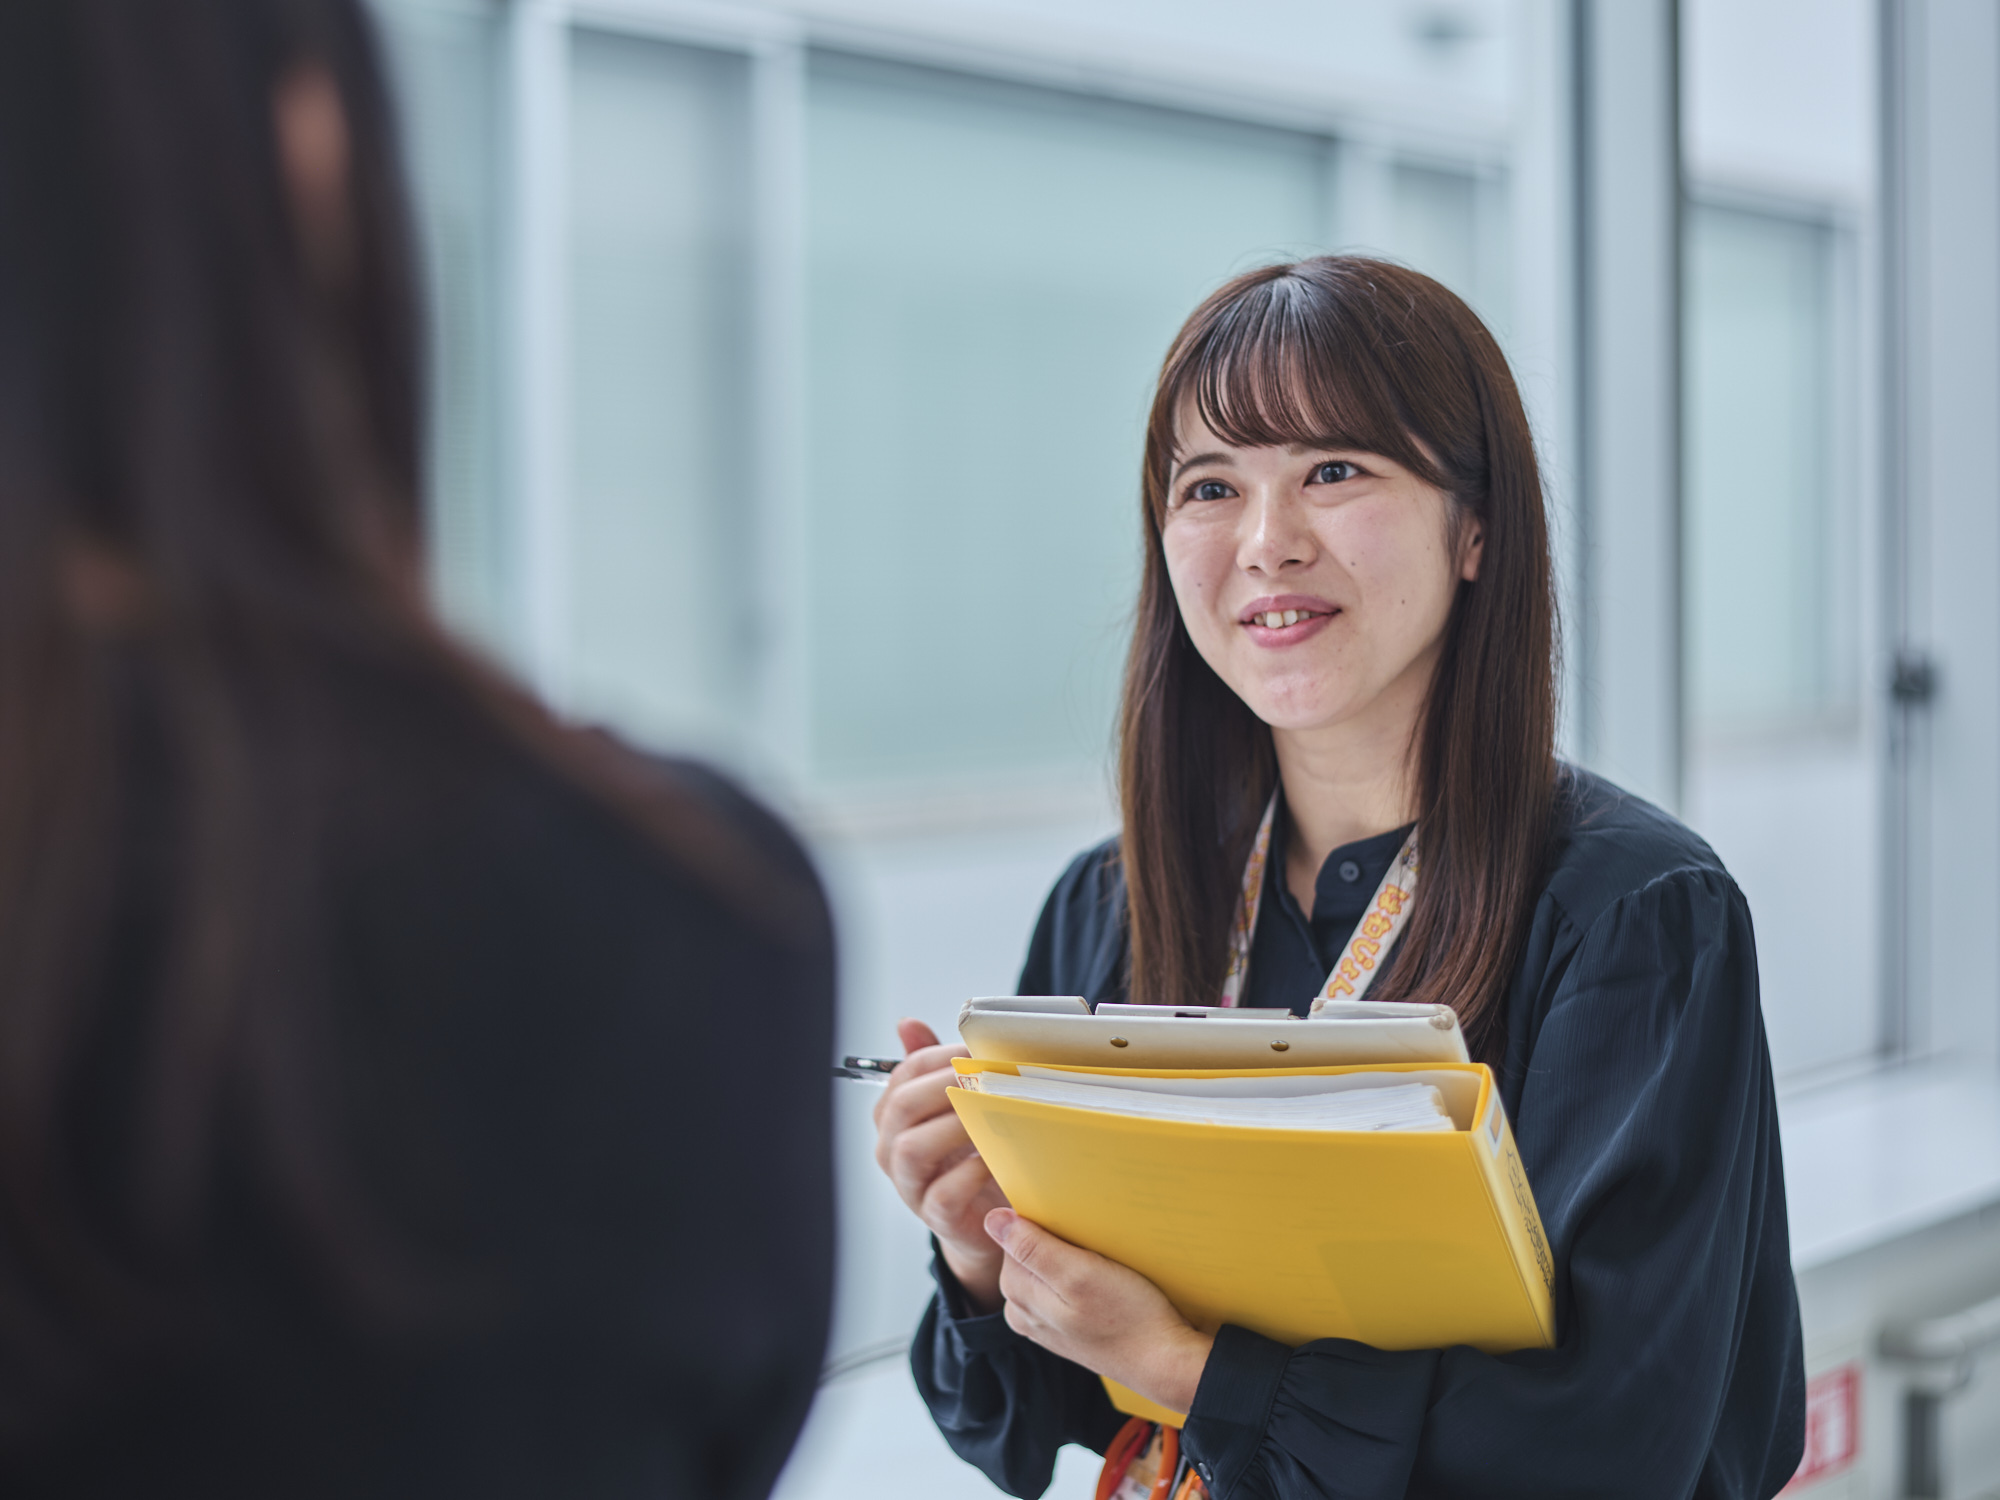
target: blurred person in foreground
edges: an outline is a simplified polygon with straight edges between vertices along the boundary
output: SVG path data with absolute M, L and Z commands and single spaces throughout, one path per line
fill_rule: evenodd
M 648 762 L 568 729 L 449 640 L 424 599 L 419 541 L 419 375 L 407 216 L 378 59 L 356 0 L 7 0 L 0 10 L 0 1494 L 31 1495 L 750 1496 L 767 1493 L 809 1406 L 830 1304 L 831 931 L 818 884 L 797 845 L 750 801 L 694 766 Z M 755 1070 L 733 1069 L 748 1000 L 758 1020 Z

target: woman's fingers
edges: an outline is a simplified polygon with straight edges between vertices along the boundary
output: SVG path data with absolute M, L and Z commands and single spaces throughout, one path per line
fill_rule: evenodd
M 886 1120 L 894 1117 L 894 1109 L 904 1090 L 915 1084 L 926 1084 L 939 1089 L 951 1083 L 956 1076 L 950 1068 L 951 1058 L 968 1055 L 962 1046 L 945 1047 L 939 1046 L 921 1049 L 907 1056 L 889 1075 L 886 1089 L 875 1105 L 874 1117 L 879 1129 Z
M 926 1221 L 983 1233 L 983 1219 L 993 1208 L 1006 1206 L 1006 1199 L 983 1160 L 975 1154 L 967 1154 L 944 1168 L 930 1181 L 923 1198 Z
M 1048 1347 L 1048 1328 L 1046 1323 L 1034 1313 L 1030 1305 L 1016 1296 L 1008 1287 L 1006 1267 L 1004 1263 L 1000 1280 L 1003 1313 L 1006 1322 L 1013 1331 Z
M 1007 1287 L 1007 1276 L 1035 1305 L 1049 1299 L 1061 1307 L 1069 1307 L 1080 1284 L 1104 1259 L 1061 1239 L 1009 1209 L 994 1209 L 987 1214 L 985 1223 L 989 1236 L 1004 1249 L 1009 1265 L 1003 1273 L 1003 1290 Z
M 986 1212 L 1007 1204 L 952 1107 L 947 1091 L 957 1079 L 950 1061 L 969 1055 L 965 1046 L 941 1044 L 932 1028 L 920 1021 L 905 1019 L 896 1028 L 906 1056 L 895 1068 L 873 1110 L 877 1133 L 875 1158 L 902 1200 L 937 1237 L 947 1265 L 975 1306 L 989 1312 L 999 1305 L 998 1264 L 1002 1257 L 982 1227 Z
M 1064 1248 L 1072 1248 L 1008 1211 L 1013 1227 L 1004 1244 L 998 1282 L 1009 1326 L 1019 1333 L 1058 1351 L 1066 1344 L 1059 1329 L 1071 1316 L 1069 1301 L 1044 1272 L 1059 1274 L 1051 1262 L 1060 1259 L 1059 1253 L 1049 1250 L 1049 1243 Z M 986 1220 L 989 1236 L 1006 1224 L 1000 1213 L 989 1213 Z
M 950 1063 L 953 1058 L 969 1055 L 968 1049 L 960 1044 L 947 1045 L 935 1044 L 910 1052 L 890 1075 L 891 1082 L 913 1079 L 941 1071 L 950 1077 Z
M 875 1106 L 875 1121 L 878 1131 L 878 1161 L 886 1162 L 883 1152 L 901 1132 L 944 1115 L 955 1117 L 947 1093 L 955 1076 L 943 1070 L 918 1077 L 900 1081 L 893 1079 Z
M 1157 1286 L 1132 1269 L 1065 1240 L 1008 1208 L 996 1207 L 984 1215 L 983 1228 L 1001 1252 L 997 1275 L 991 1283 L 1009 1327 L 1051 1352 L 1119 1382 L 1175 1411 L 1190 1411 L 1213 1345 L 1213 1336 L 1192 1328 Z
M 877 1149 L 883 1167 L 905 1202 L 921 1213 L 926 1194 L 939 1176 L 975 1151 L 962 1123 L 950 1112 L 883 1137 Z

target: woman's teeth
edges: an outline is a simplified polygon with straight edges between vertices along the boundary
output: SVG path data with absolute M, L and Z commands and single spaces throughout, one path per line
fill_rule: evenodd
M 1251 616 L 1252 622 L 1272 629 L 1293 625 L 1304 619 L 1308 619 L 1317 617 L 1313 612 L 1300 610 L 1287 610 L 1285 611 L 1273 611 Z

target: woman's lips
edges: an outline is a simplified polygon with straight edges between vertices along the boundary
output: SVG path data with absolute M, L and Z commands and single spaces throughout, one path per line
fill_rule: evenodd
M 1311 638 L 1327 627 L 1339 613 L 1339 609 L 1327 608 L 1324 612 L 1289 610 L 1255 612 L 1241 625 L 1253 642 L 1268 647 L 1281 647 L 1293 645 Z M 1274 625 L 1263 623 L 1274 616 L 1282 620 L 1289 618 L 1292 622 Z

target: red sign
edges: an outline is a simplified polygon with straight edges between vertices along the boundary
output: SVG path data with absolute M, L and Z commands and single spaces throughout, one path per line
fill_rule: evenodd
M 1848 1469 L 1858 1457 L 1861 1419 L 1860 1396 L 1861 1369 L 1858 1362 L 1851 1362 L 1820 1374 L 1808 1382 L 1804 1450 L 1800 1467 L 1782 1493 L 1789 1494 Z

